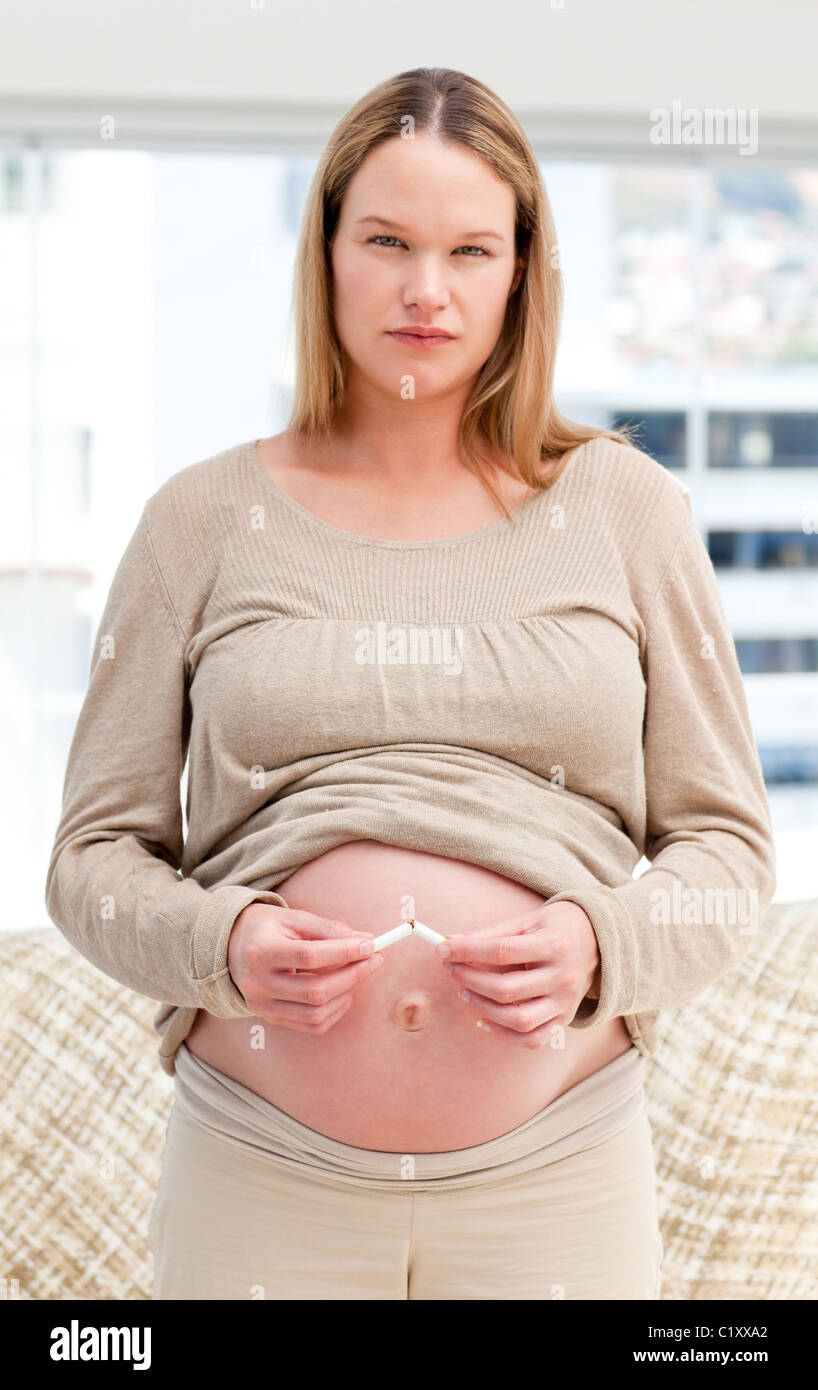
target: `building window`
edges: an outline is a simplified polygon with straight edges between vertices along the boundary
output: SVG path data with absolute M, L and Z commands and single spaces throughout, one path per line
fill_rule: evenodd
M 708 461 L 710 467 L 751 468 L 781 467 L 792 468 L 818 468 L 818 412 L 738 412 L 714 411 L 709 414 Z

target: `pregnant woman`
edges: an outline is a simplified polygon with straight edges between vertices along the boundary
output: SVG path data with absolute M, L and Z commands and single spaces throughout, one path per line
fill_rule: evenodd
M 320 160 L 304 213 L 296 271 L 297 383 L 289 428 L 182 468 L 149 498 L 112 582 L 72 748 L 46 889 L 49 913 L 66 936 L 102 970 L 156 1000 L 160 1063 L 174 1079 L 174 1097 L 149 1231 L 158 1299 L 657 1299 L 662 1252 L 643 1072 L 656 1045 L 658 1010 L 693 998 L 746 952 L 775 888 L 769 811 L 734 647 L 686 489 L 624 434 L 571 423 L 551 397 L 561 295 L 553 222 L 534 153 L 513 114 L 487 87 L 457 71 L 419 69 L 384 82 L 344 116 Z M 179 782 L 188 759 L 187 836 L 183 832 Z M 392 944 L 376 940 L 404 922 L 408 932 Z

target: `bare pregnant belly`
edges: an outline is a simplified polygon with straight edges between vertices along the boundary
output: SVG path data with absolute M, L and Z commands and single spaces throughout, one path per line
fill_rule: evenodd
M 477 1028 L 478 1010 L 458 997 L 459 988 L 429 943 L 412 936 L 384 949 L 381 969 L 354 987 L 350 1009 L 326 1033 L 318 1035 L 264 1023 L 262 1048 L 251 1044 L 251 1030 L 259 1024 L 258 1018 L 219 1019 L 200 1009 L 185 1042 L 191 1052 L 306 1125 L 338 1141 L 364 1148 L 398 1152 L 440 1152 L 479 1144 L 508 1132 L 633 1045 L 622 1017 L 589 1029 L 560 1028 L 541 1049 L 526 1049 L 511 1038 Z M 400 923 L 405 895 L 412 895 L 416 918 L 441 934 L 469 933 L 543 905 L 545 897 L 496 873 L 465 862 L 368 841 L 344 844 L 307 863 L 275 887 L 291 907 L 342 920 L 352 928 L 380 935 Z

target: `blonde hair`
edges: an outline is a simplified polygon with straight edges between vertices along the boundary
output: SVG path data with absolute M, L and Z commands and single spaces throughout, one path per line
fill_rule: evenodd
M 511 458 L 518 477 L 534 488 L 552 486 L 567 465 L 572 449 L 598 436 L 631 445 L 630 426 L 617 431 L 572 422 L 559 412 L 553 400 L 553 380 L 563 296 L 562 276 L 554 256 L 556 236 L 550 207 L 536 157 L 524 130 L 506 104 L 482 82 L 459 71 L 445 68 L 416 68 L 382 82 L 357 101 L 341 118 L 321 155 L 305 202 L 296 257 L 293 296 L 296 333 L 296 380 L 289 429 L 303 439 L 326 439 L 345 388 L 343 353 L 332 314 L 330 250 L 346 189 L 368 152 L 387 139 L 400 138 L 410 117 L 415 131 L 424 131 L 443 142 L 462 145 L 480 155 L 516 193 L 515 257 L 526 257 L 522 279 L 509 299 L 501 333 L 470 394 L 461 418 L 459 446 L 463 462 L 476 474 L 513 525 L 513 518 L 491 483 L 477 446 L 478 431 L 498 454 Z

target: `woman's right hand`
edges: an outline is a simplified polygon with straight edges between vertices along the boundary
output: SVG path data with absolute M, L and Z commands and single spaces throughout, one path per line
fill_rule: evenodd
M 253 1013 L 271 1024 L 322 1034 L 332 1027 L 350 1008 L 353 989 L 383 964 L 383 956 L 371 953 L 374 934 L 353 929 L 347 923 L 305 911 L 253 901 L 237 915 L 229 936 L 227 960 L 229 973 Z

